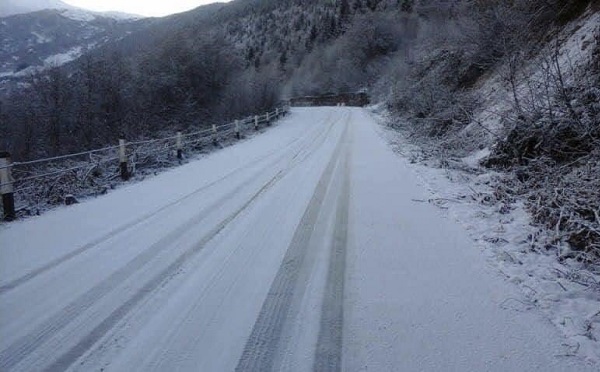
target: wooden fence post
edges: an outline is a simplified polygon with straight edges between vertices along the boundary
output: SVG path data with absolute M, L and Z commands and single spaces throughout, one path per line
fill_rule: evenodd
M 213 139 L 213 143 L 215 146 L 218 145 L 217 131 L 217 127 L 216 124 L 213 124 L 212 127 Z
M 2 194 L 2 198 L 4 218 L 7 221 L 11 221 L 15 219 L 16 215 L 14 199 L 14 181 L 11 174 L 11 157 L 9 152 L 0 152 L 0 193 Z
M 270 114 L 268 111 L 266 114 L 266 122 L 267 126 L 270 126 L 270 122 L 271 118 L 270 119 Z
M 176 143 L 177 155 L 177 157 L 180 161 L 183 157 L 183 147 L 182 134 L 181 132 L 177 132 Z
M 279 113 L 280 115 L 279 108 L 276 108 L 276 116 L 275 116 L 277 120 L 279 117 Z
M 119 142 L 119 154 L 120 168 L 120 172 L 122 180 L 126 181 L 129 179 L 128 164 L 126 152 L 126 143 L 125 139 L 120 139 Z
M 255 125 L 255 130 L 258 131 L 259 129 L 259 117 L 257 114 L 254 119 Z
M 235 120 L 235 130 L 234 128 L 235 134 L 235 138 L 239 140 L 241 138 L 240 131 L 239 120 Z

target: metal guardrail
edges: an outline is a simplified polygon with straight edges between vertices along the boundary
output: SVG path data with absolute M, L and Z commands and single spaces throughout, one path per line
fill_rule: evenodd
M 285 115 L 289 112 L 289 105 L 284 105 L 262 115 L 252 116 L 210 128 L 186 133 L 180 132 L 168 137 L 128 142 L 121 138 L 118 145 L 82 152 L 23 162 L 11 162 L 9 153 L 0 153 L 0 191 L 4 215 L 4 219 L 9 221 L 15 219 L 19 210 L 15 206 L 15 200 L 25 204 L 38 202 L 42 199 L 65 199 L 80 190 L 93 188 L 104 194 L 119 179 L 126 181 L 142 168 L 160 165 L 181 163 L 185 153 L 198 150 L 210 143 L 217 145 L 227 139 L 238 140 L 242 138 L 242 134 L 251 130 L 256 131 Z M 48 204 L 57 204 L 63 200 L 48 200 Z

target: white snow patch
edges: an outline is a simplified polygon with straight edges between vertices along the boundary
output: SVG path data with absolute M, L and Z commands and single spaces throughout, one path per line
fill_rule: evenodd
M 474 152 L 468 156 L 465 157 L 461 159 L 465 164 L 472 168 L 478 168 L 480 164 L 481 161 L 486 158 L 491 154 L 491 150 L 488 148 L 487 148 Z
M 139 20 L 147 17 L 139 15 L 120 12 L 114 11 L 108 11 L 110 12 L 105 12 L 97 13 L 102 16 L 115 19 L 116 20 L 125 20 L 123 21 Z
M 593 57 L 594 45 L 599 42 L 597 38 L 600 31 L 600 12 L 594 12 L 587 15 L 583 21 L 572 23 L 563 34 L 565 34 L 566 40 L 562 44 L 559 51 L 558 61 L 563 71 L 567 71 L 589 65 L 590 61 Z
M 39 44 L 47 43 L 52 41 L 52 38 L 50 38 L 47 36 L 34 31 L 32 31 L 32 36 L 33 34 L 36 38 L 36 42 Z
M 59 66 L 74 60 L 78 58 L 82 55 L 82 47 L 76 47 L 64 53 L 55 54 L 44 59 L 44 65 L 47 67 L 54 67 Z
M 467 134 L 484 132 L 488 137 L 490 144 L 502 137 L 506 123 L 514 120 L 514 97 L 506 77 L 507 72 L 501 70 L 484 80 L 476 90 L 476 94 L 480 101 L 480 105 L 474 114 L 472 122 L 462 132 Z M 557 36 L 560 43 L 557 56 L 558 64 L 564 77 L 566 86 L 577 84 L 574 80 L 576 70 L 586 67 L 593 57 L 592 53 L 600 35 L 600 12 L 586 14 L 583 18 L 571 23 Z M 520 101 L 526 102 L 532 90 L 541 92 L 543 88 L 542 84 L 545 80 L 541 66 L 546 62 L 549 56 L 556 52 L 553 48 L 556 44 L 551 45 L 541 50 L 538 56 L 532 59 L 522 71 L 517 72 L 518 85 L 515 90 Z
M 89 22 L 95 20 L 96 18 L 95 14 L 93 12 L 87 11 L 80 9 L 68 9 L 61 12 L 61 13 L 64 17 L 77 21 L 85 22 Z
M 32 75 L 44 70 L 44 68 L 40 66 L 30 66 L 26 68 L 19 71 L 15 73 L 14 74 L 15 77 L 24 77 Z

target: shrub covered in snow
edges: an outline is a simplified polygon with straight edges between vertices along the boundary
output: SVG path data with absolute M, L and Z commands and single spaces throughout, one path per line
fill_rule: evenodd
M 452 158 L 459 158 L 486 147 L 491 147 L 491 154 L 484 164 L 514 177 L 510 193 L 525 200 L 536 224 L 550 232 L 547 239 L 539 239 L 540 248 L 559 249 L 561 258 L 574 257 L 588 264 L 596 271 L 600 262 L 600 93 L 600 34 L 598 5 L 591 1 L 516 1 L 512 2 L 458 2 L 455 11 L 443 16 L 421 7 L 421 11 L 430 16 L 420 20 L 419 34 L 408 58 L 399 55 L 398 63 L 403 66 L 391 87 L 390 109 L 409 119 L 400 121 L 424 147 L 429 155 L 440 159 L 440 164 L 447 166 Z

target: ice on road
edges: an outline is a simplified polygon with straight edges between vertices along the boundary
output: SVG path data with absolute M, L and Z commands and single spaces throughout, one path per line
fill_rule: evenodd
M 141 183 L 129 185 L 102 197 L 23 221 L 0 226 L 0 371 L 72 370 L 155 371 L 173 370 L 206 371 L 584 371 L 596 368 L 568 355 L 560 335 L 536 310 L 523 306 L 523 295 L 491 268 L 460 226 L 430 204 L 418 201 L 428 197 L 403 159 L 395 155 L 378 135 L 376 125 L 367 111 L 357 108 L 297 108 L 276 126 L 262 134 Z

